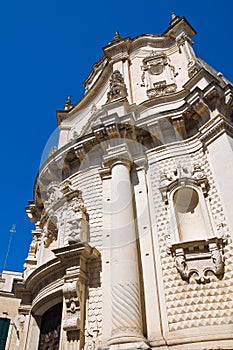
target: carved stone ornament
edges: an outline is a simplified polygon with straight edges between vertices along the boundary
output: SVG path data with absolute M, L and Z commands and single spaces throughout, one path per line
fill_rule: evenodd
M 123 98 L 127 96 L 127 92 L 123 77 L 121 73 L 117 70 L 115 70 L 112 74 L 110 80 L 109 90 L 107 94 L 107 103 L 111 102 L 120 98 Z
M 87 220 L 86 209 L 84 205 L 83 200 L 79 197 L 75 197 L 68 201 L 68 202 L 66 206 L 66 209 L 64 213 L 64 221 L 66 236 L 66 238 L 69 244 L 76 243 L 87 240 L 88 223 Z
M 63 195 L 60 188 L 59 184 L 55 182 L 52 182 L 48 187 L 47 194 L 48 192 L 47 198 L 48 199 L 44 201 L 44 205 L 46 212 L 50 215 L 53 213 L 54 209 L 53 209 L 57 202 L 58 202 L 62 199 Z
M 143 59 L 143 68 L 142 66 L 143 71 L 147 71 L 148 70 L 150 74 L 155 75 L 160 75 L 164 70 L 164 65 L 167 64 L 167 58 L 165 54 L 163 53 L 151 51 L 150 55 Z
M 51 216 L 48 220 L 47 223 L 44 228 L 44 244 L 45 248 L 48 248 L 53 241 L 57 240 L 58 233 L 57 224 L 57 219 L 55 216 Z
M 169 60 L 165 54 L 160 52 L 156 52 L 152 51 L 150 55 L 143 59 L 143 63 L 142 70 L 143 71 L 141 79 L 142 79 L 142 86 L 147 87 L 147 97 L 152 98 L 160 96 L 171 93 L 175 91 L 177 87 L 174 81 L 174 78 L 176 75 L 174 71 L 176 69 L 170 63 L 169 65 Z M 158 82 L 156 76 L 160 76 L 160 80 Z
M 87 241 L 88 225 L 88 218 L 83 200 L 79 191 L 74 191 L 70 192 L 67 192 L 66 195 L 67 201 L 63 204 L 60 223 L 63 228 L 64 233 L 65 231 L 65 241 L 70 244 Z
M 147 90 L 147 96 L 150 98 L 161 96 L 174 92 L 175 92 L 177 87 L 175 83 L 169 84 L 167 84 L 165 80 L 164 81 L 160 81 L 153 84 L 154 87 L 151 89 Z
M 196 60 L 192 59 L 190 59 L 188 63 L 188 73 L 190 78 L 196 74 L 201 68 L 201 64 Z
M 198 164 L 194 164 L 193 169 L 189 169 L 186 167 L 178 164 L 176 169 L 172 172 L 168 174 L 162 172 L 160 176 L 160 184 L 159 188 L 164 202 L 168 205 L 168 193 L 178 186 L 193 185 L 199 186 L 202 190 L 204 195 L 206 195 L 209 187 L 208 180 L 204 172 Z
M 183 242 L 171 245 L 171 250 L 173 256 L 174 256 L 176 267 L 181 276 L 183 280 L 189 281 L 192 276 L 198 283 L 206 283 L 210 281 L 210 275 L 213 274 L 219 277 L 223 275 L 224 271 L 223 244 L 223 240 L 220 238 L 214 237 L 207 240 L 202 240 L 190 242 Z
M 80 329 L 80 301 L 78 295 L 78 283 L 79 282 L 76 281 L 72 282 L 68 282 L 64 284 L 63 290 L 63 294 L 65 299 L 66 307 L 66 318 L 63 323 L 63 328 L 65 331 L 78 330 Z
M 63 294 L 65 302 L 64 314 L 63 323 L 63 330 L 67 332 L 67 336 L 72 338 L 75 342 L 79 342 L 79 346 L 77 346 L 77 349 L 83 349 L 84 345 L 84 338 L 85 316 L 86 294 L 86 283 L 87 277 L 85 272 L 86 270 L 86 263 L 84 259 L 80 256 L 79 257 L 75 254 L 77 261 L 76 260 L 77 266 L 67 267 L 66 272 L 64 279 Z

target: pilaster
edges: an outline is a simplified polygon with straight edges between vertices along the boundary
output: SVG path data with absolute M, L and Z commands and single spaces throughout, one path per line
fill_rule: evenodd
M 137 182 L 134 187 L 134 192 L 136 208 L 136 212 L 138 232 L 140 252 L 140 257 L 142 268 L 143 283 L 144 291 L 145 313 L 145 319 L 147 331 L 147 338 L 149 341 L 150 345 L 157 346 L 165 345 L 164 338 L 163 340 L 160 318 L 160 311 L 158 295 L 158 288 L 156 278 L 156 273 L 155 269 L 156 267 L 154 257 L 152 237 L 152 224 L 150 215 L 149 201 L 146 174 L 146 163 L 144 159 L 136 160 L 137 166 L 136 170 Z

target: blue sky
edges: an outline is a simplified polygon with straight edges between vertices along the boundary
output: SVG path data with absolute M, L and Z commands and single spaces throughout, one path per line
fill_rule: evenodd
M 232 15 L 233 5 L 231 0 L 219 2 L 213 1 L 162 0 L 134 1 L 111 0 L 107 1 L 43 0 L 9 0 L 0 3 L 0 79 L 1 123 L 0 154 L 1 158 L 0 189 L 1 198 L 0 205 L 0 232 L 1 238 L 0 261 L 0 271 L 3 268 L 10 238 L 10 229 L 12 224 L 16 224 L 16 231 L 13 235 L 12 242 L 5 268 L 19 271 L 23 269 L 23 265 L 30 242 L 33 224 L 28 221 L 24 208 L 28 200 L 33 198 L 33 183 L 39 168 L 44 148 L 50 136 L 56 129 L 56 109 L 61 109 L 68 94 L 72 96 L 72 102 L 76 102 L 83 96 L 83 82 L 90 72 L 92 64 L 101 58 L 102 54 L 101 48 L 111 41 L 116 29 L 123 36 L 134 36 L 144 33 L 160 34 L 168 27 L 172 11 L 181 16 L 185 16 L 197 32 L 194 48 L 199 55 L 233 82 L 232 57 Z

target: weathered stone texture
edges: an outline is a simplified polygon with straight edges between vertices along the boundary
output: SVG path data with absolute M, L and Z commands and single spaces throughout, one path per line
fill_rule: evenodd
M 102 243 L 102 219 L 103 213 L 102 188 L 102 184 L 101 179 L 98 172 L 98 168 L 93 168 L 93 169 L 79 172 L 73 179 L 73 184 L 79 188 L 82 193 L 83 200 L 85 204 L 89 218 L 89 236 L 90 244 L 101 249 Z

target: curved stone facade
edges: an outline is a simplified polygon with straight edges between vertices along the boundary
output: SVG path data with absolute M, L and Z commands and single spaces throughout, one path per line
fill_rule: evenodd
M 62 111 L 56 111 L 60 134 L 58 147 L 43 164 L 35 181 L 34 198 L 26 209 L 30 220 L 36 222 L 24 272 L 24 281 L 16 286 L 16 295 L 21 298 L 19 315 L 25 315 L 24 328 L 20 334 L 19 350 L 44 349 L 51 343 L 51 349 L 150 349 L 233 349 L 232 329 L 233 325 L 233 255 L 232 238 L 233 220 L 231 210 L 233 206 L 232 188 L 233 162 L 232 152 L 233 142 L 233 87 L 227 80 L 197 56 L 191 47 L 195 31 L 184 17 L 173 16 L 169 28 L 160 35 L 142 35 L 135 38 L 122 38 L 117 32 L 112 42 L 103 48 L 104 56 L 94 67 L 85 82 L 86 94 L 76 105 L 68 98 Z M 61 320 L 61 324 L 45 328 L 42 323 L 54 312 L 62 312 L 53 319 Z M 62 311 L 57 306 L 62 304 Z

